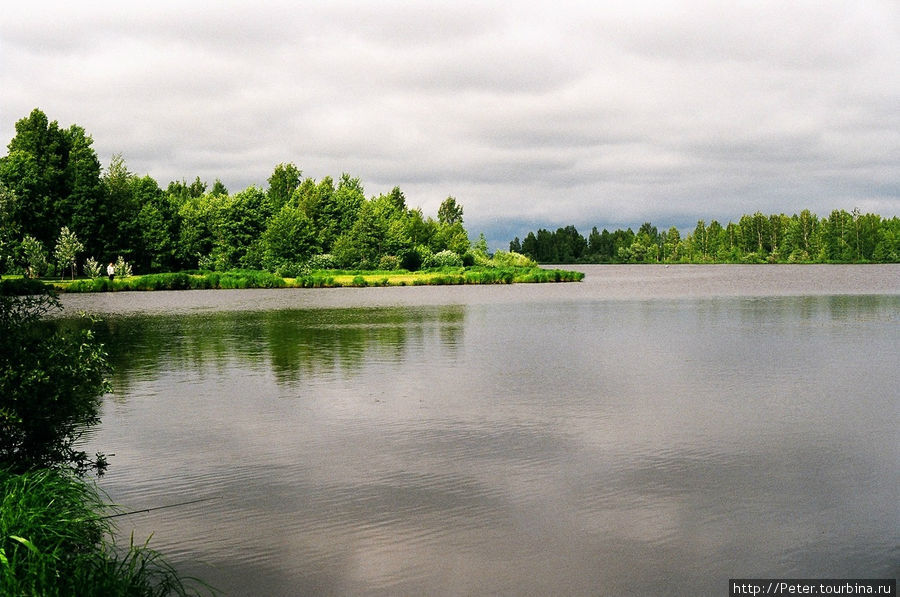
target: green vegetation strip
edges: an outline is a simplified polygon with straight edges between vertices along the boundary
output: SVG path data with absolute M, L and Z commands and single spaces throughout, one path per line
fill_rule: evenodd
M 574 282 L 583 280 L 584 273 L 574 271 L 528 267 L 503 267 L 499 268 L 479 267 L 446 267 L 441 269 L 412 272 L 404 271 L 363 271 L 323 270 L 292 278 L 286 278 L 268 272 L 247 270 L 224 272 L 185 272 L 154 274 L 114 279 L 103 278 L 83 279 L 72 281 L 53 281 L 52 285 L 61 292 L 100 292 L 207 289 L 284 288 L 314 288 L 392 286 L 489 284 L 557 282 Z M 2 282 L 4 294 L 21 294 L 33 289 L 36 281 L 24 279 L 7 279 Z

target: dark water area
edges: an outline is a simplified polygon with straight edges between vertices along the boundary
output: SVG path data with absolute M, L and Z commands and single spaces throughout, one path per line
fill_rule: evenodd
M 103 318 L 97 327 L 115 366 L 112 393 L 105 398 L 101 425 L 89 434 L 88 447 L 116 454 L 100 485 L 127 511 L 201 499 L 207 501 L 120 518 L 121 537 L 147 538 L 179 567 L 232 595 L 722 595 L 733 577 L 896 577 L 900 571 L 900 408 L 900 268 L 895 266 L 619 267 L 580 267 L 588 276 L 579 284 L 153 293 L 63 296 L 68 312 L 85 309 Z

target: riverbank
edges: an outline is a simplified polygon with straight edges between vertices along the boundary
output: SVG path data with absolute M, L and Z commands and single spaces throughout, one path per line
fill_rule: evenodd
M 240 270 L 223 272 L 197 271 L 152 274 L 111 279 L 101 277 L 66 280 L 49 280 L 44 282 L 62 293 L 135 291 L 269 288 L 312 288 L 418 286 L 570 282 L 582 281 L 584 274 L 576 271 L 535 267 L 476 267 L 448 267 L 412 272 L 405 270 L 379 271 L 316 270 L 306 275 L 292 278 L 279 276 L 270 272 L 251 270 Z M 26 294 L 32 292 L 36 282 L 19 278 L 8 278 L 2 282 L 4 294 Z
M 113 595 L 153 596 L 158 595 L 199 595 L 197 588 L 189 583 L 202 584 L 195 579 L 182 578 L 156 551 L 143 544 L 134 545 L 134 537 L 128 546 L 118 546 L 111 540 L 114 530 L 111 518 L 118 515 L 104 500 L 95 485 L 65 470 L 43 469 L 17 474 L 0 469 L 0 593 L 7 595 L 74 595 L 106 597 Z

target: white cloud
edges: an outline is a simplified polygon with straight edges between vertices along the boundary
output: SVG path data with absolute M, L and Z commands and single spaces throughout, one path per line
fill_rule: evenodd
M 14 122 L 38 106 L 62 125 L 81 124 L 92 136 L 102 162 L 121 152 L 134 172 L 150 174 L 164 186 L 171 179 L 222 179 L 232 191 L 265 182 L 276 163 L 291 161 L 315 178 L 351 171 L 374 194 L 400 184 L 411 203 L 432 213 L 449 193 L 461 200 L 471 229 L 501 227 L 499 220 L 528 221 L 542 226 L 653 222 L 665 225 L 714 218 L 725 220 L 753 211 L 826 211 L 857 206 L 891 216 L 900 209 L 900 8 L 889 0 L 814 2 L 561 2 L 549 3 L 271 2 L 251 3 L 77 3 L 37 2 L 11 9 L 0 28 L 0 137 L 12 139 Z

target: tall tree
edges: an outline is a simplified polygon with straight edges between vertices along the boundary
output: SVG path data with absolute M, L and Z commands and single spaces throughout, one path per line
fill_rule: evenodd
M 71 269 L 72 281 L 76 273 L 77 255 L 84 251 L 84 245 L 80 242 L 75 233 L 65 226 L 61 228 L 54 251 L 54 256 L 60 268 L 61 277 L 67 267 Z
M 302 172 L 297 166 L 292 163 L 282 163 L 277 165 L 268 180 L 269 187 L 267 193 L 273 211 L 277 212 L 283 205 L 289 201 L 300 184 Z
M 463 222 L 463 207 L 459 205 L 454 197 L 448 196 L 441 204 L 438 211 L 438 219 L 441 224 L 452 225 L 457 223 L 462 224 Z
M 93 255 L 99 254 L 104 248 L 102 219 L 108 217 L 104 203 L 104 192 L 101 180 L 101 165 L 92 146 L 93 141 L 80 126 L 72 125 L 66 132 L 68 140 L 69 154 L 66 166 L 66 196 L 61 198 L 58 209 L 64 216 L 69 218 L 68 223 L 73 231 L 84 240 L 86 250 Z
M 66 223 L 70 215 L 59 208 L 62 200 L 68 196 L 66 172 L 69 156 L 69 140 L 56 121 L 50 122 L 45 114 L 39 109 L 34 109 L 29 116 L 18 121 L 15 126 L 16 134 L 8 145 L 8 154 L 0 159 L 0 181 L 15 193 L 20 203 L 21 227 L 23 234 L 28 234 L 45 244 L 52 243 L 59 228 Z

